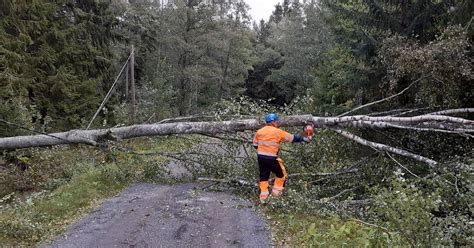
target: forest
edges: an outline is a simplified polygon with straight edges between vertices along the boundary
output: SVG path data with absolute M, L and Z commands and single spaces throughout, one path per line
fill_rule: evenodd
M 247 129 L 186 133 L 170 131 L 164 135 L 126 140 L 100 136 L 90 145 L 67 141 L 58 146 L 21 149 L 2 147 L 2 139 L 32 135 L 45 135 L 73 130 L 93 130 L 118 129 L 140 124 L 215 123 L 259 119 L 271 111 L 283 116 L 332 120 L 341 126 L 315 125 L 315 138 L 309 145 L 284 145 L 281 153 L 288 170 L 288 189 L 283 196 L 260 208 L 272 220 L 275 246 L 329 246 L 473 246 L 474 86 L 473 46 L 474 32 L 474 0 L 284 0 L 277 4 L 268 20 L 252 20 L 247 2 L 239 0 L 0 0 L 0 214 L 0 245 L 32 245 L 48 241 L 101 200 L 111 196 L 134 182 L 173 183 L 203 179 L 217 183 L 210 188 L 232 190 L 242 197 L 255 200 L 258 169 L 255 152 L 250 148 L 255 122 Z M 191 174 L 190 178 L 171 178 L 162 168 L 170 159 L 180 161 Z M 284 127 L 289 132 L 302 134 L 303 121 Z M 90 121 L 110 90 L 111 94 L 95 119 Z M 216 156 L 216 145 L 225 154 Z M 236 156 L 244 149 L 246 157 Z M 413 117 L 422 119 L 413 125 Z

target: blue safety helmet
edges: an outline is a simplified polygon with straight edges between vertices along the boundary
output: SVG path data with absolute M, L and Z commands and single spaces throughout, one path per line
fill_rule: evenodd
M 278 121 L 278 115 L 274 113 L 269 113 L 271 114 L 266 115 L 265 119 L 266 123 L 271 123 L 273 121 Z

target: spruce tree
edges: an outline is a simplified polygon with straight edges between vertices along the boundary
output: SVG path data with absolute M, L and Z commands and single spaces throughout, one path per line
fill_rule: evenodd
M 14 121 L 18 121 L 22 124 L 46 131 L 59 130 L 67 130 L 83 126 L 91 115 L 98 104 L 101 91 L 109 86 L 104 84 L 110 82 L 110 59 L 109 46 L 114 39 L 113 30 L 115 19 L 108 11 L 109 4 L 105 2 L 90 1 L 73 1 L 67 0 L 52 2 L 43 0 L 27 1 L 14 1 L 8 0 L 3 2 L 0 23 L 0 33 L 2 60 L 0 75 L 2 83 L 0 96 L 6 107 L 1 110 L 10 116 L 24 116 L 21 120 L 9 119 Z

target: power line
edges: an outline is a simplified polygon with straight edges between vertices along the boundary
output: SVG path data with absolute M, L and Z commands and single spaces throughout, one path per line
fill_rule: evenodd
M 116 78 L 113 84 L 104 98 L 102 102 L 97 110 L 86 128 L 86 130 L 88 130 L 97 116 L 104 106 L 105 104 L 109 99 L 112 94 L 112 92 L 116 86 L 118 81 L 124 70 L 128 64 L 134 52 L 133 49 L 132 51 L 127 59 L 119 73 Z

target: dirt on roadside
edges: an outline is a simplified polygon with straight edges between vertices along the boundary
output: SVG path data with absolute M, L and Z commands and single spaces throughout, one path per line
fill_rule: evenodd
M 53 243 L 41 247 L 271 247 L 272 243 L 263 218 L 255 210 L 253 204 L 230 193 L 218 192 L 212 192 L 197 190 L 204 185 L 196 184 L 162 185 L 145 184 L 134 184 L 115 197 L 107 200 L 96 209 L 69 227 L 65 234 Z

